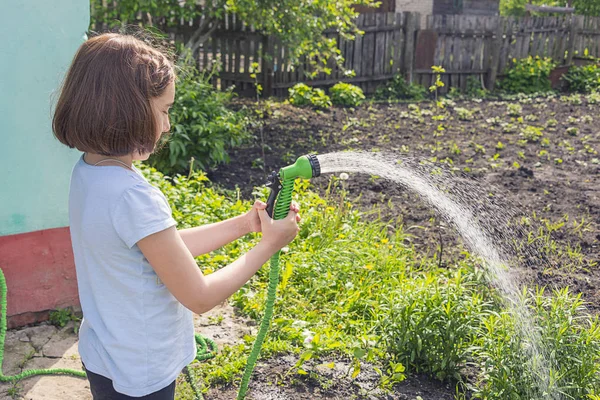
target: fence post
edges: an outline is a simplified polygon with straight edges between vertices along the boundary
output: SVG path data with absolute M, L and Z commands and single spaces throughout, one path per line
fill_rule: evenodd
M 268 35 L 264 35 L 262 43 L 261 68 L 263 80 L 262 83 L 262 87 L 263 89 L 262 94 L 265 98 L 273 96 L 273 80 L 274 76 L 273 65 L 273 39 Z
M 498 73 L 498 69 L 503 40 L 504 33 L 505 29 L 505 24 L 506 20 L 502 17 L 497 17 L 498 24 L 496 29 L 495 36 L 493 40 L 490 54 L 491 56 L 489 61 L 490 65 L 487 78 L 486 89 L 490 91 L 494 90 L 497 77 Z
M 406 16 L 406 38 L 404 64 L 403 70 L 409 83 L 412 83 L 413 79 L 414 61 L 415 50 L 416 44 L 416 35 L 419 29 L 420 25 L 420 14 L 418 13 L 409 12 Z
M 570 19 L 570 30 L 567 48 L 567 56 L 566 65 L 570 66 L 572 64 L 574 55 L 576 38 L 578 25 L 579 25 L 579 21 L 580 17 L 573 14 Z

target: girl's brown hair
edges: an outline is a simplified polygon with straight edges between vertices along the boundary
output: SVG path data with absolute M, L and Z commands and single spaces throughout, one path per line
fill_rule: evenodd
M 174 65 L 165 54 L 133 36 L 111 33 L 107 33 L 89 39 L 79 47 L 63 83 L 55 111 L 52 125 L 54 134 L 59 141 L 68 146 L 82 151 L 109 156 L 123 156 L 134 152 L 151 153 L 154 149 L 159 129 L 150 102 L 151 98 L 160 96 L 175 77 Z

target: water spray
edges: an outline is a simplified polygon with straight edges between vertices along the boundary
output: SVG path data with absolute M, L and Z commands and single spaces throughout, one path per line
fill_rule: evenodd
M 275 220 L 283 219 L 289 212 L 294 184 L 296 178 L 310 179 L 321 174 L 320 164 L 316 156 L 311 154 L 299 157 L 294 164 L 281 168 L 279 172 L 273 171 L 269 176 L 266 186 L 271 190 L 267 202 L 267 213 Z M 251 352 L 249 356 L 238 394 L 237 399 L 241 400 L 245 398 L 251 376 L 265 338 L 270 326 L 276 295 L 276 291 L 279 280 L 279 260 L 280 250 L 270 258 L 270 270 L 266 304 L 263 318 Z

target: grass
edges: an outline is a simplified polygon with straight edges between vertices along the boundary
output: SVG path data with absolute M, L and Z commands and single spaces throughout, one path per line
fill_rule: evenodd
M 350 376 L 356 379 L 364 362 L 374 363 L 381 375 L 380 388 L 389 389 L 406 375 L 421 372 L 455 384 L 459 399 L 467 389 L 474 398 L 489 399 L 549 398 L 537 389 L 538 372 L 525 364 L 531 342 L 520 336 L 514 317 L 504 304 L 496 290 L 487 281 L 480 260 L 470 257 L 441 269 L 437 260 L 420 255 L 411 245 L 409 236 L 396 221 L 383 221 L 356 210 L 346 197 L 342 182 L 333 176 L 325 196 L 321 197 L 311 190 L 309 181 L 297 181 L 294 196 L 301 206 L 303 219 L 299 236 L 282 254 L 282 273 L 272 326 L 262 352 L 262 358 L 284 353 L 295 354 L 297 362 L 289 372 L 289 376 L 317 373 L 306 362 L 342 356 L 352 361 Z M 594 388 L 600 387 L 600 322 L 587 314 L 582 299 L 566 290 L 546 294 L 542 288 L 524 288 L 521 302 L 532 314 L 539 337 L 556 364 L 550 368 L 551 384 L 568 399 L 595 398 Z M 143 168 L 149 179 L 163 190 L 170 202 L 180 227 L 209 223 L 240 214 L 251 206 L 251 201 L 242 201 L 237 192 L 225 192 L 213 186 L 202 173 L 176 178 L 173 185 L 155 171 Z M 205 389 L 213 385 L 238 382 L 254 338 L 248 336 L 242 345 L 223 347 L 216 358 L 192 367 Z M 245 286 L 232 297 L 232 302 L 247 316 L 259 320 L 264 308 L 268 271 L 266 266 Z M 208 274 L 229 263 L 249 249 L 258 239 L 258 235 L 249 235 L 223 249 L 197 259 L 199 267 Z M 178 385 L 178 398 L 191 398 L 188 385 Z M 547 230 L 562 229 L 563 225 L 548 222 Z M 255 196 L 266 199 L 266 190 L 256 189 Z M 584 229 L 584 222 L 575 224 L 575 229 Z

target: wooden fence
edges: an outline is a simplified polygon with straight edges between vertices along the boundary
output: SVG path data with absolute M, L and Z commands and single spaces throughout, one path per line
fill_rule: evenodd
M 437 64 L 447 70 L 441 77 L 445 84 L 444 90 L 454 87 L 465 90 L 469 77 L 475 77 L 489 90 L 514 60 L 531 56 L 550 57 L 562 65 L 571 65 L 575 54 L 583 55 L 586 48 L 590 56 L 600 57 L 600 18 L 576 16 L 511 18 L 499 17 L 452 15 L 429 15 L 425 26 L 421 28 L 419 13 L 369 13 L 360 15 L 356 21 L 357 27 L 366 33 L 352 41 L 343 41 L 335 31 L 326 31 L 325 36 L 336 39 L 344 60 L 343 68 L 338 68 L 332 60 L 327 63 L 333 72 L 328 75 L 320 73 L 311 78 L 313 68 L 308 60 L 303 60 L 297 65 L 291 65 L 289 52 L 278 39 L 264 35 L 236 19 L 235 15 L 228 15 L 199 51 L 198 64 L 201 70 L 211 70 L 216 63 L 220 68 L 214 82 L 220 89 L 235 85 L 235 90 L 245 95 L 253 95 L 256 83 L 262 86 L 264 95 L 287 96 L 288 88 L 299 82 L 318 87 L 327 87 L 341 81 L 352 83 L 361 87 L 365 93 L 373 93 L 378 86 L 398 74 L 427 87 L 434 78 L 430 67 Z M 170 31 L 183 41 L 192 34 L 196 21 Z M 344 75 L 347 70 L 355 71 L 353 76 Z M 251 72 L 252 64 L 258 67 Z
M 254 93 L 255 84 L 259 83 L 263 88 L 264 95 L 286 96 L 290 87 L 299 82 L 304 82 L 313 86 L 327 86 L 342 81 L 357 84 L 370 93 L 381 83 L 400 73 L 410 74 L 414 60 L 414 44 L 419 15 L 410 13 L 372 13 L 360 15 L 357 20 L 357 26 L 366 33 L 352 41 L 342 40 L 336 31 L 326 31 L 325 36 L 336 40 L 344 58 L 343 68 L 338 67 L 332 59 L 327 62 L 328 67 L 332 70 L 331 74 L 318 73 L 316 76 L 310 77 L 315 70 L 308 59 L 303 59 L 296 65 L 292 65 L 288 49 L 276 38 L 267 36 L 240 22 L 232 15 L 227 16 L 221 26 L 203 46 L 198 59 L 201 70 L 210 70 L 216 62 L 221 67 L 214 81 L 221 89 L 235 84 L 237 92 L 245 94 Z M 355 71 L 353 76 L 346 76 L 345 71 Z

